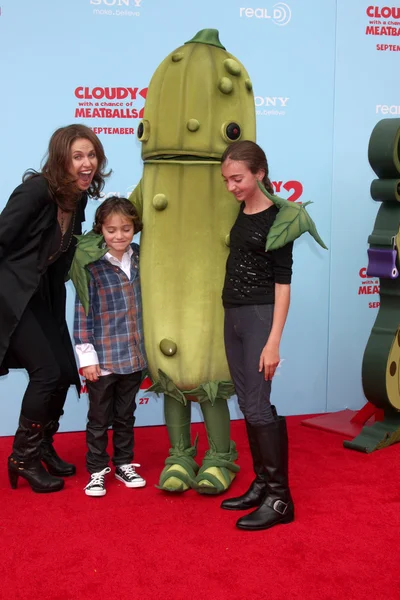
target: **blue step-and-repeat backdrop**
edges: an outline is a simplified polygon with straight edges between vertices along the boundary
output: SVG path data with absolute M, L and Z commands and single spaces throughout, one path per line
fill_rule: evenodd
M 97 0 L 0 0 L 0 54 L 2 58 L 0 106 L 0 211 L 28 167 L 39 168 L 52 132 L 60 126 L 80 121 L 93 128 L 103 142 L 113 174 L 106 184 L 105 197 L 115 194 L 127 196 L 141 178 L 142 165 L 136 133 L 151 76 L 163 58 L 203 28 L 218 28 L 222 44 L 245 65 L 253 82 L 257 116 L 257 140 L 267 153 L 273 182 L 278 194 L 293 200 L 314 201 L 308 209 L 330 251 L 322 251 L 307 234 L 296 242 L 291 308 L 282 344 L 282 360 L 273 385 L 273 399 L 282 414 L 307 414 L 361 407 L 365 401 L 361 384 L 362 355 L 380 302 L 377 281 L 366 278 L 367 242 L 378 208 L 369 195 L 369 185 L 374 176 L 367 160 L 368 139 L 374 126 L 382 118 L 399 117 L 400 5 L 372 4 L 367 0 L 287 0 Z M 0 379 L 0 436 L 14 433 L 27 378 L 24 371 L 15 371 Z M 142 390 L 138 400 L 137 425 L 162 424 L 163 420 L 162 398 Z M 71 387 L 62 424 L 62 430 L 83 430 L 86 422 L 87 397 L 84 393 L 79 400 Z M 68 322 L 72 324 L 74 290 L 68 283 Z M 86 229 L 90 229 L 97 202 L 89 201 Z M 232 418 L 241 417 L 234 398 L 230 400 Z M 117 109 L 106 108 L 109 101 L 121 102 Z M 194 420 L 200 420 L 200 413 L 195 410 Z

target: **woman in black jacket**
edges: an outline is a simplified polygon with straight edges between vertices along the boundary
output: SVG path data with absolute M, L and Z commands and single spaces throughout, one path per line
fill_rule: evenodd
M 53 436 L 57 431 L 69 385 L 75 385 L 79 394 L 80 382 L 65 316 L 66 293 L 65 284 L 75 249 L 76 240 L 75 235 L 80 234 L 88 195 L 98 198 L 104 186 L 106 159 L 101 142 L 87 126 L 77 124 L 58 129 L 51 137 L 46 161 L 40 173 L 31 170 L 25 173 L 22 184 L 15 189 L 0 216 L 0 375 L 6 374 L 9 368 L 26 368 L 30 380 L 23 398 L 19 423 L 8 464 L 9 479 L 12 487 L 16 489 L 19 476 L 24 477 L 35 492 L 50 492 L 62 489 L 65 481 L 59 477 L 75 474 L 75 466 L 60 460 L 53 447 Z

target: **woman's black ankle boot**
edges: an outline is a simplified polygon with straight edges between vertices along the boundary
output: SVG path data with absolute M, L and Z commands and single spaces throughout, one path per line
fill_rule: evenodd
M 31 421 L 21 415 L 18 428 L 14 438 L 13 451 L 8 460 L 8 471 L 11 488 L 16 489 L 18 484 L 18 478 L 21 477 L 27 480 L 33 491 L 40 493 L 47 493 L 61 490 L 64 486 L 64 480 L 53 476 L 46 471 L 41 462 L 40 455 L 40 448 L 43 435 L 43 427 L 41 423 Z

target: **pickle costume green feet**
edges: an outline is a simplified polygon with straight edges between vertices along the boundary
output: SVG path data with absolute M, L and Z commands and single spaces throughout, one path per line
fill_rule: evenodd
M 191 488 L 202 494 L 218 494 L 227 490 L 239 470 L 239 466 L 234 463 L 238 456 L 234 442 L 230 440 L 230 420 L 229 411 L 226 400 L 216 400 L 213 405 L 207 400 L 201 402 L 200 406 L 203 414 L 210 447 L 206 452 L 200 471 L 198 464 L 194 461 L 197 451 L 197 437 L 192 447 L 190 434 L 191 424 L 191 400 L 185 404 L 172 397 L 165 395 L 164 400 L 165 419 L 171 445 L 169 456 L 165 462 L 165 466 L 160 476 L 159 489 L 170 492 L 184 492 Z
M 184 492 L 188 490 L 198 471 L 199 467 L 194 458 L 197 452 L 197 437 L 193 446 L 191 443 L 190 426 L 191 406 L 189 402 L 185 404 L 166 394 L 164 396 L 164 414 L 171 446 L 168 457 L 165 462 L 165 466 L 160 476 L 158 488 L 165 491 L 172 492 Z
M 203 400 L 200 405 L 203 415 L 209 443 L 209 449 L 205 454 L 202 465 L 192 486 L 200 494 L 216 495 L 225 492 L 230 486 L 240 468 L 234 461 L 238 458 L 235 442 L 230 439 L 230 418 L 227 400 L 221 399 L 215 399 L 213 403 L 208 400 Z
M 165 461 L 165 467 L 161 473 L 158 488 L 165 491 L 172 492 L 185 492 L 191 487 L 191 483 L 196 476 L 199 467 L 194 459 L 197 451 L 197 437 L 194 446 L 186 448 L 184 446 L 182 437 L 181 442 L 175 446 L 171 448 L 169 452 L 170 456 Z
M 201 467 L 196 478 L 195 482 L 192 482 L 192 487 L 200 494 L 216 495 L 227 491 L 240 468 L 234 461 L 238 458 L 235 442 L 230 441 L 230 447 L 228 452 L 218 452 L 214 444 L 210 441 L 211 448 L 206 453 Z

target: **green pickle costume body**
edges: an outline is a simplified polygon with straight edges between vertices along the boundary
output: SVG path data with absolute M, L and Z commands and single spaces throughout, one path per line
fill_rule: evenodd
M 143 119 L 138 129 L 138 138 L 142 142 L 143 176 L 130 197 L 143 221 L 140 258 L 145 342 L 149 369 L 153 384 L 149 391 L 164 394 L 164 411 L 171 447 L 160 477 L 159 488 L 172 492 L 183 492 L 191 487 L 200 493 L 217 494 L 227 490 L 239 469 L 235 444 L 230 438 L 230 418 L 227 401 L 234 392 L 224 351 L 222 290 L 229 247 L 229 233 L 238 214 L 239 206 L 235 198 L 227 191 L 221 175 L 221 155 L 230 143 L 240 139 L 255 140 L 255 107 L 251 81 L 243 65 L 221 46 L 217 30 L 201 30 L 192 40 L 168 55 L 153 74 L 148 90 Z M 308 230 L 317 238 L 315 227 L 302 205 L 296 205 L 262 190 L 281 209 L 268 236 L 267 249 L 278 248 Z M 104 254 L 101 237 L 91 233 L 80 238 L 71 275 L 83 305 L 87 307 L 87 274 L 84 267 Z M 197 444 L 191 438 L 191 401 L 198 401 L 203 414 L 209 445 L 200 468 L 195 460 Z

